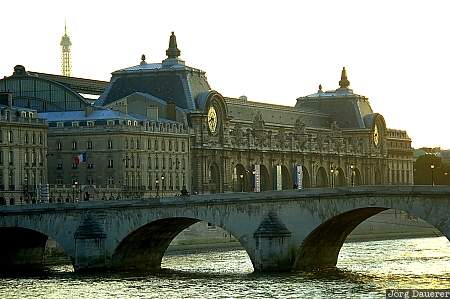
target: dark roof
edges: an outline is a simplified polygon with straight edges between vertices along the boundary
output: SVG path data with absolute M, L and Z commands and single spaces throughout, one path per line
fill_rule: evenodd
M 347 88 L 338 88 L 340 89 L 324 92 L 320 90 L 317 93 L 303 97 L 297 98 L 297 103 L 295 107 L 300 110 L 313 110 L 330 115 L 330 117 L 338 123 L 339 127 L 348 129 L 357 128 L 367 128 L 367 115 L 374 114 L 367 98 L 358 94 L 354 94 L 352 90 Z
M 113 72 L 111 82 L 105 91 L 95 103 L 95 105 L 107 105 L 115 101 L 125 97 L 135 92 L 142 92 L 156 97 L 166 101 L 174 101 L 178 107 L 189 110 L 196 110 L 195 100 L 199 94 L 209 91 L 210 87 L 203 71 L 180 64 L 165 65 L 160 63 L 156 63 L 150 64 L 144 63 L 139 65 L 123 69 Z

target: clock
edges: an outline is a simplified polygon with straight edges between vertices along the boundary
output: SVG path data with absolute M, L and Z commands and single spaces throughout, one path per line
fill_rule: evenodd
M 378 127 L 379 126 L 375 125 L 373 133 L 373 141 L 376 147 L 377 146 L 378 146 L 380 139 Z
M 208 110 L 207 117 L 208 127 L 210 132 L 214 134 L 216 132 L 218 124 L 218 119 L 217 115 L 218 115 L 216 110 L 214 106 L 210 106 Z

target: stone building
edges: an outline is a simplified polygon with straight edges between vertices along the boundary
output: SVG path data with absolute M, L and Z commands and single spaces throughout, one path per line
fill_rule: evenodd
M 0 93 L 0 205 L 31 202 L 36 200 L 39 187 L 47 183 L 47 125 L 45 119 L 39 118 L 36 110 L 17 107 L 13 105 L 12 93 Z
M 152 120 L 108 109 L 92 108 L 85 111 L 63 112 L 48 112 L 39 114 L 48 120 L 49 126 L 48 144 L 49 148 L 49 180 L 54 186 L 53 194 L 56 200 L 60 201 L 80 199 L 110 199 L 119 197 L 147 197 L 159 195 L 172 195 L 180 193 L 183 186 L 190 185 L 190 177 L 185 174 L 189 172 L 189 131 L 187 127 L 180 123 L 157 119 Z
M 160 183 L 163 175 L 169 189 L 176 193 L 183 184 L 191 192 L 205 193 L 298 188 L 385 184 L 412 184 L 412 156 L 411 141 L 406 132 L 387 128 L 385 118 L 372 110 L 368 98 L 353 92 L 344 67 L 337 90 L 324 91 L 320 85 L 318 92 L 298 98 L 294 106 L 267 104 L 249 100 L 245 97 L 237 98 L 225 97 L 211 88 L 204 71 L 189 66 L 181 59 L 175 35 L 171 33 L 166 59 L 159 63 L 147 63 L 144 54 L 139 64 L 113 72 L 109 83 L 100 81 L 29 72 L 17 65 L 13 75 L 0 80 L 0 90 L 11 90 L 21 107 L 34 107 L 49 123 L 49 173 L 49 182 L 58 186 L 74 187 L 88 186 L 105 187 L 104 193 L 113 186 L 121 192 L 136 189 L 147 194 L 155 194 L 156 180 Z M 73 158 L 86 152 L 87 162 L 72 167 Z M 85 93 L 97 94 L 97 99 L 88 98 Z M 109 161 L 113 161 L 113 170 L 108 168 Z M 187 161 L 184 169 L 178 165 Z M 107 148 L 111 140 L 113 148 Z

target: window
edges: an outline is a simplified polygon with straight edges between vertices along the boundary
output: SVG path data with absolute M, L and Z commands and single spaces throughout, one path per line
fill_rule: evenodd
M 108 142 L 108 149 L 112 149 L 113 148 L 113 144 L 111 139 L 109 139 Z
M 136 122 L 135 120 L 133 123 L 133 126 L 137 126 L 138 124 L 137 120 Z
M 170 170 L 171 168 L 172 170 L 172 158 L 169 158 L 169 166 L 168 164 Z
M 58 162 L 57 164 L 57 168 L 58 170 L 62 170 L 63 168 L 63 163 L 62 162 Z
M 93 169 L 94 168 L 94 164 L 92 163 L 88 163 L 87 166 L 88 169 Z
M 185 143 L 186 142 L 182 141 L 182 152 L 185 152 Z
M 72 122 L 72 127 L 79 127 L 79 123 L 77 122 Z
M 41 151 L 39 151 L 38 158 L 38 163 L 41 167 L 43 164 L 43 155 Z
M 114 177 L 109 177 L 107 181 L 107 183 L 109 186 L 113 186 L 114 184 Z
M 154 147 L 155 151 L 159 150 L 158 144 L 159 146 L 158 140 L 155 140 Z
M 132 121 L 130 120 L 128 120 L 127 123 L 128 126 L 131 126 L 132 125 Z
M 9 153 L 9 165 L 14 165 L 14 153 L 15 152 L 11 151 Z
M 157 156 L 155 159 L 155 169 L 159 169 L 159 160 Z
M 56 126 L 58 127 L 56 128 L 60 128 L 64 127 L 64 123 L 62 122 L 57 122 Z
M 87 126 L 90 127 L 94 127 L 94 121 L 87 121 Z
M 107 120 L 107 125 L 109 126 L 113 126 L 115 122 L 113 121 L 115 120 Z
M 77 141 L 72 141 L 72 150 L 76 150 L 77 148 Z
M 94 185 L 94 179 L 92 177 L 88 177 L 87 180 L 87 185 Z
M 113 168 L 113 159 L 109 159 L 108 162 L 108 168 Z
M 166 159 L 164 156 L 162 159 L 163 166 L 162 164 L 163 169 L 167 168 L 166 167 Z
M 0 151 L 0 165 L 3 165 L 3 151 Z
M 62 150 L 62 145 L 61 141 L 58 141 L 57 144 L 57 150 Z
M 25 134 L 25 143 L 28 144 L 29 142 L 29 135 L 27 131 Z
M 169 151 L 172 151 L 172 142 L 173 141 L 169 140 Z
M 77 169 L 78 168 L 78 164 L 73 162 L 72 165 L 72 169 Z
M 14 174 L 14 172 L 15 171 L 11 170 L 9 172 L 8 183 L 9 181 L 9 190 L 15 190 Z
M 32 134 L 32 144 L 36 144 L 36 136 L 34 132 Z
M 165 140 L 162 140 L 161 143 L 161 147 L 162 151 L 165 151 Z
M 56 180 L 56 184 L 59 185 L 63 185 L 63 179 L 61 178 L 57 178 Z
M 28 165 L 29 163 L 29 154 L 30 153 L 26 152 L 25 151 L 24 160 L 25 165 Z
M 148 157 L 148 169 L 151 169 L 151 157 Z
M 151 139 L 148 139 L 147 149 L 150 150 L 151 150 Z
M 13 131 L 9 130 L 11 131 L 8 131 L 8 142 L 11 143 L 13 142 Z
M 87 149 L 92 149 L 92 142 L 93 141 L 89 140 L 87 142 Z
M 129 143 L 128 144 L 128 139 L 125 139 L 125 148 L 128 149 Z
M 138 138 L 136 141 L 136 148 L 139 149 L 140 149 L 140 142 Z
M 41 144 L 42 146 L 43 142 L 43 138 L 42 133 L 39 133 L 39 137 L 38 141 L 39 139 L 39 144 Z

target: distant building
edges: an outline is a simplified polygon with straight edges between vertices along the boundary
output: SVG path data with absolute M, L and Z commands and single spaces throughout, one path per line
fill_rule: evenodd
M 29 202 L 36 201 L 39 196 L 39 187 L 47 183 L 47 125 L 45 119 L 39 118 L 36 110 L 18 107 L 14 107 L 11 93 L 0 93 L 0 205 L 25 203 Z
M 72 66 L 71 59 L 71 46 L 72 44 L 68 35 L 67 34 L 67 28 L 65 23 L 64 34 L 63 36 L 62 36 L 60 44 L 62 52 L 61 55 L 61 67 L 62 75 L 70 77 L 71 75 L 71 70 Z

